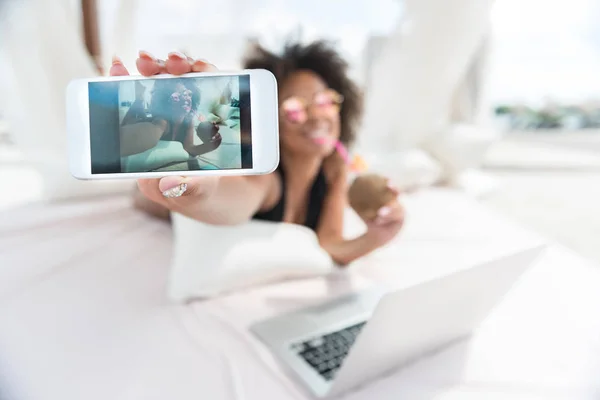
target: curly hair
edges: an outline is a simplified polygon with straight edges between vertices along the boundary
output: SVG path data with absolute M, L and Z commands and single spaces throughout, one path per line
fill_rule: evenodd
M 362 95 L 358 87 L 347 75 L 348 64 L 333 47 L 329 42 L 321 40 L 305 45 L 297 43 L 287 43 L 281 55 L 277 55 L 254 43 L 250 52 L 244 61 L 244 68 L 251 69 L 265 69 L 274 74 L 280 85 L 293 73 L 298 70 L 309 70 L 320 76 L 328 86 L 344 96 L 344 100 L 340 112 L 341 129 L 340 140 L 344 145 L 349 146 L 354 142 L 359 125 L 363 110 Z
M 200 91 L 198 87 L 192 79 L 157 79 L 154 84 L 152 91 L 150 106 L 151 112 L 154 118 L 160 119 L 164 119 L 170 122 L 172 118 L 171 111 L 171 94 L 175 92 L 178 84 L 182 85 L 192 93 L 192 98 L 191 111 L 194 112 L 198 109 L 200 102 Z

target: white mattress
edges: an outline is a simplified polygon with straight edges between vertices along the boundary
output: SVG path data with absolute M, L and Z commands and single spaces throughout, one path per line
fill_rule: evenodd
M 283 283 L 241 292 L 217 299 L 181 305 L 168 303 L 165 294 L 171 251 L 170 225 L 148 218 L 131 209 L 127 198 L 108 198 L 58 205 L 31 205 L 0 214 L 0 398 L 14 400 L 199 399 L 222 400 L 304 399 L 308 398 L 247 329 L 252 321 L 382 281 L 405 286 L 447 271 L 492 258 L 540 241 L 536 236 L 487 212 L 461 194 L 435 189 L 407 198 L 409 213 L 406 228 L 397 242 L 355 266 L 351 271 L 324 278 Z M 348 395 L 346 399 L 593 399 L 600 395 L 600 271 L 559 246 L 553 246 L 471 340 L 397 372 Z

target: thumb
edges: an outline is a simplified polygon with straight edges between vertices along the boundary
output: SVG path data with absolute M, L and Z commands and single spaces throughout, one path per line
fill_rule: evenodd
M 194 177 L 167 176 L 159 180 L 158 188 L 164 198 L 191 197 L 205 196 L 211 193 L 215 189 L 220 177 L 216 176 Z
M 397 186 L 396 187 L 393 183 L 392 184 L 388 178 L 387 185 L 387 189 L 391 191 L 394 195 L 398 196 L 400 193 L 400 191 Z
M 188 186 L 190 180 L 183 177 L 173 176 L 168 176 L 160 179 L 158 184 L 158 188 L 164 198 L 174 198 L 179 197 L 183 195 L 187 192 L 187 196 L 192 192 L 194 188 L 190 187 L 188 192 Z
M 199 197 L 203 197 L 214 192 L 220 177 L 190 177 L 168 176 L 161 179 L 142 179 L 138 181 L 138 186 L 141 192 L 150 199 L 166 206 L 172 208 L 173 203 L 185 203 L 197 201 Z

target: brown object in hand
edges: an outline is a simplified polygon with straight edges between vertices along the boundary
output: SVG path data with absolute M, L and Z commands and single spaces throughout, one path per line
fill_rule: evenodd
M 196 132 L 197 136 L 201 139 L 203 143 L 207 143 L 212 141 L 214 136 L 218 133 L 219 130 L 216 124 L 211 122 L 202 122 L 196 127 Z
M 388 178 L 375 174 L 365 174 L 357 177 L 349 188 L 349 202 L 351 206 L 364 221 L 373 221 L 377 216 L 378 210 L 395 199 L 397 195 L 393 190 L 388 187 Z

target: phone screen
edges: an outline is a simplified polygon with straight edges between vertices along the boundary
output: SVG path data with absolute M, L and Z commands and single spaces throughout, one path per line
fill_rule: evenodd
M 250 75 L 232 75 L 227 76 L 187 77 L 95 82 L 89 82 L 90 138 L 91 174 L 129 173 L 202 170 L 251 169 L 253 165 L 252 154 Z

